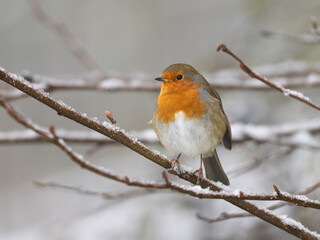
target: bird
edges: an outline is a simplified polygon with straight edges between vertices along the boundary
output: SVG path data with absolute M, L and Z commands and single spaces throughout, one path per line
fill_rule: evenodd
M 192 158 L 200 155 L 200 168 L 194 171 L 198 173 L 197 185 L 203 178 L 202 164 L 204 164 L 207 179 L 218 181 L 226 185 L 230 184 L 229 180 L 221 165 L 216 149 L 217 145 L 222 142 L 225 148 L 231 150 L 232 146 L 232 140 L 230 124 L 223 108 L 221 99 L 218 93 L 198 71 L 190 65 L 181 63 L 171 65 L 164 69 L 160 77 L 155 78 L 155 80 L 162 82 L 160 92 L 151 122 L 158 138 L 162 145 L 170 152 L 178 156 L 172 160 L 172 169 L 176 164 L 180 166 L 179 159 L 182 153 Z

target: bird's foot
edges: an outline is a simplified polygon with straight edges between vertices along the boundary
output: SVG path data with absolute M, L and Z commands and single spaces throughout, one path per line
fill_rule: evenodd
M 177 165 L 178 171 L 180 168 L 180 164 L 179 159 L 181 155 L 181 153 L 175 158 L 171 159 L 171 167 L 170 171 L 171 170 L 170 172 L 177 172 L 174 170 Z
M 199 169 L 194 171 L 193 173 L 198 175 L 196 185 L 199 185 L 200 184 L 200 180 L 204 179 L 203 178 L 203 171 L 201 166 Z

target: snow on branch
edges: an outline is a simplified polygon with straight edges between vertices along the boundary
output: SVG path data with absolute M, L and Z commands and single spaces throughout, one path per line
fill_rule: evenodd
M 19 113 L 5 100 L 0 96 L 0 105 L 4 107 L 9 115 L 13 118 L 19 123 L 38 134 L 45 139 L 50 142 L 56 145 L 70 157 L 71 159 L 82 167 L 97 174 L 114 180 L 120 182 L 124 183 L 130 186 L 136 186 L 148 188 L 166 188 L 167 184 L 163 183 L 158 183 L 150 181 L 145 181 L 133 180 L 126 176 L 122 176 L 113 172 L 113 171 L 103 167 L 95 165 L 84 159 L 84 157 L 74 151 L 66 144 L 64 140 L 56 135 L 54 127 L 50 125 L 49 131 L 38 126 L 34 124 L 29 120 L 26 119 Z
M 14 74 L 6 72 L 4 68 L 0 68 L 0 79 L 14 87 L 22 91 L 56 111 L 59 115 L 63 116 L 117 141 L 157 164 L 165 168 L 171 168 L 171 162 L 164 156 L 157 152 L 151 150 L 138 141 L 137 139 L 131 136 L 119 127 L 105 122 L 101 123 L 96 119 L 90 119 L 85 114 L 81 114 L 71 107 L 61 101 L 58 101 L 50 97 L 48 93 L 35 88 L 27 81 L 23 78 Z M 166 176 L 166 171 L 163 175 L 166 183 L 158 183 L 146 181 L 132 180 L 125 176 L 120 176 L 109 170 L 84 160 L 82 156 L 74 152 L 70 147 L 66 145 L 64 141 L 56 135 L 54 127 L 50 127 L 50 131 L 43 130 L 32 124 L 15 111 L 3 98 L 0 103 L 7 109 L 7 113 L 26 127 L 32 129 L 52 143 L 56 145 L 70 157 L 74 161 L 82 167 L 95 173 L 129 185 L 156 188 L 170 188 L 178 191 L 181 186 L 169 182 Z M 228 197 L 225 200 L 287 232 L 303 239 L 318 239 L 320 235 L 307 229 L 300 224 L 295 224 L 294 220 L 290 218 L 285 219 L 264 208 L 263 208 L 242 199 L 239 194 L 238 198 Z M 182 187 L 183 191 L 187 190 L 196 193 L 211 194 L 215 195 L 224 194 L 223 190 L 229 193 L 232 189 L 218 182 L 213 182 L 204 178 L 199 181 L 199 186 L 192 186 L 186 189 Z M 180 171 L 176 172 L 177 176 L 193 184 L 197 183 L 198 177 L 194 172 L 182 167 Z
M 226 220 L 236 218 L 248 217 L 252 217 L 253 215 L 249 213 L 233 213 L 223 212 L 219 214 L 218 217 L 214 218 L 207 217 L 199 213 L 197 213 L 197 217 L 207 222 L 212 223 Z M 299 192 L 300 193 L 296 194 L 304 197 L 305 195 L 310 193 L 316 190 L 320 187 L 320 181 L 319 181 L 314 184 Z M 280 208 L 284 206 L 291 205 L 290 203 L 286 202 L 282 202 L 274 204 L 273 204 L 266 208 L 269 210 L 275 210 Z
M 26 120 L 21 114 L 16 111 L 13 107 L 0 97 L 0 103 L 7 111 L 9 115 L 22 125 L 32 130 L 36 133 L 40 135 L 48 141 L 60 147 L 70 158 L 81 166 L 89 170 L 111 179 L 133 186 L 149 188 L 167 188 L 199 198 L 220 199 L 237 199 L 250 200 L 271 201 L 280 200 L 292 203 L 298 206 L 320 209 L 320 201 L 308 199 L 306 196 L 298 195 L 294 195 L 280 191 L 274 184 L 275 193 L 269 194 L 253 194 L 238 190 L 234 190 L 229 187 L 227 187 L 221 191 L 217 192 L 208 188 L 204 189 L 199 186 L 186 186 L 169 181 L 165 170 L 163 173 L 163 178 L 165 179 L 165 183 L 158 183 L 149 181 L 135 180 L 126 176 L 122 176 L 110 170 L 100 166 L 97 166 L 84 159 L 81 155 L 73 151 L 69 146 L 65 144 L 64 140 L 56 135 L 54 127 L 52 125 L 48 131 L 33 124 L 30 120 Z
M 232 123 L 233 144 L 238 144 L 246 142 L 265 143 L 270 143 L 292 147 L 308 147 L 318 149 L 320 149 L 320 141 L 312 134 L 320 131 L 320 119 L 313 119 L 307 121 L 295 122 L 276 125 L 258 125 L 239 123 Z M 57 129 L 56 134 L 67 142 L 78 143 L 94 143 L 113 144 L 115 142 L 96 132 L 84 130 L 71 130 Z M 16 131 L 4 132 L 0 132 L 0 144 L 25 143 L 40 142 L 45 141 L 42 137 L 29 130 L 14 130 Z M 137 137 L 141 142 L 151 144 L 159 142 L 152 128 L 141 131 L 132 131 L 128 133 Z
M 305 96 L 301 93 L 297 91 L 285 88 L 279 83 L 277 82 L 272 82 L 268 80 L 264 77 L 262 77 L 250 69 L 243 61 L 227 48 L 225 44 L 222 43 L 218 45 L 217 50 L 218 51 L 222 50 L 224 52 L 230 55 L 231 56 L 240 63 L 240 68 L 245 72 L 251 77 L 261 81 L 262 82 L 271 87 L 281 92 L 286 96 L 289 96 L 298 100 L 318 110 L 320 110 L 320 106 L 312 102 L 310 98 Z
M 320 126 L 320 119 L 312 119 L 312 120 L 297 122 L 288 123 L 277 125 L 270 126 L 264 125 L 258 125 L 238 123 L 234 123 L 232 126 L 233 142 L 236 143 L 241 143 L 247 141 L 251 141 L 259 143 L 272 143 L 278 145 L 282 145 L 292 147 L 309 147 L 319 149 L 320 141 L 311 133 L 315 132 L 319 132 Z
M 29 73 L 24 75 L 25 79 L 32 83 L 36 88 L 44 90 L 48 92 L 65 90 L 87 90 L 106 91 L 110 92 L 115 91 L 159 91 L 160 85 L 153 81 L 153 76 L 143 73 L 137 73 L 130 76 L 122 76 L 115 74 L 107 73 L 92 72 L 82 77 L 52 77 Z M 277 82 L 285 88 L 308 88 L 320 86 L 320 64 L 308 64 L 304 62 L 293 61 L 290 61 L 277 64 L 262 66 L 255 68 L 264 75 L 270 78 L 271 81 Z M 215 73 L 210 73 L 204 74 L 205 78 L 216 88 L 225 89 L 229 89 L 270 90 L 268 86 L 245 76 L 242 71 L 231 69 L 219 71 Z M 8 100 L 18 99 L 27 95 L 18 90 L 0 91 Z
M 118 143 L 111 139 L 104 136 L 94 131 L 82 130 L 74 130 L 56 129 L 56 135 L 63 139 L 67 142 L 76 143 L 96 143 L 113 144 Z M 28 129 L 26 130 L 17 130 L 6 132 L 0 132 L 0 143 L 30 143 L 45 142 L 45 139 L 40 136 L 33 131 Z M 139 141 L 146 143 L 157 143 L 159 142 L 153 130 L 151 129 L 147 129 L 142 131 L 130 131 L 128 134 L 134 136 L 139 139 Z

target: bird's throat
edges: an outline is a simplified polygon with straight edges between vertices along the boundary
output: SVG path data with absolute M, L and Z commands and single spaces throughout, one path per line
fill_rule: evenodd
M 174 82 L 167 82 L 162 84 L 160 95 L 159 94 L 157 105 L 157 113 L 156 117 L 163 123 L 169 123 L 175 120 L 175 114 L 182 111 L 185 115 L 189 119 L 201 117 L 209 108 L 209 107 L 203 100 L 199 95 L 199 84 L 191 82 L 186 80 L 178 83 Z

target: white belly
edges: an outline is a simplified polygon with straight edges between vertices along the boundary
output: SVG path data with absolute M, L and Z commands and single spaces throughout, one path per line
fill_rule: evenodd
M 162 124 L 161 129 L 161 135 L 159 138 L 162 144 L 171 152 L 177 154 L 181 153 L 189 156 L 194 157 L 201 154 L 212 152 L 218 143 L 216 139 L 214 138 L 211 125 L 213 123 L 205 121 L 200 124 L 200 120 L 186 118 L 184 112 L 179 112 L 175 114 L 175 121 L 168 124 Z

